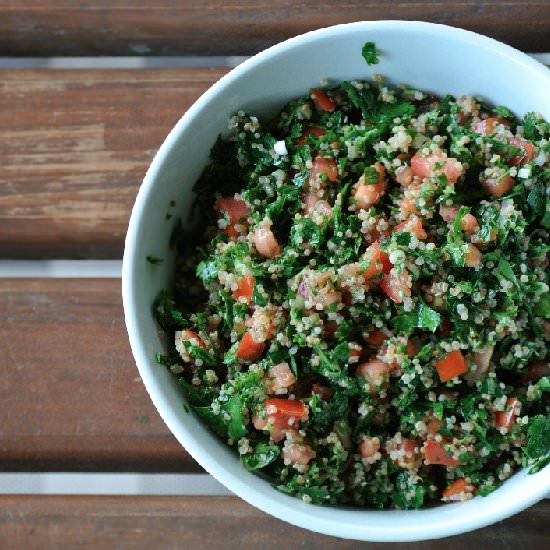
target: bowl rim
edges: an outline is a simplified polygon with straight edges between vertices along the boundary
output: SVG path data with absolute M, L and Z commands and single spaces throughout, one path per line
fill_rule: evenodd
M 159 414 L 178 441 L 200 465 L 231 491 L 253 506 L 279 519 L 297 526 L 328 535 L 359 540 L 394 542 L 425 540 L 459 534 L 480 528 L 511 516 L 539 501 L 550 491 L 550 465 L 546 469 L 545 482 L 539 484 L 535 490 L 513 502 L 503 503 L 496 509 L 487 510 L 476 517 L 456 518 L 438 521 L 431 533 L 426 534 L 426 526 L 396 526 L 391 531 L 368 523 L 360 526 L 343 525 L 340 519 L 325 518 L 312 526 L 310 515 L 297 506 L 291 510 L 269 498 L 259 491 L 225 469 L 218 460 L 203 451 L 199 438 L 178 422 L 164 396 L 155 387 L 157 382 L 153 380 L 151 360 L 146 353 L 138 336 L 138 312 L 132 298 L 134 291 L 133 271 L 136 266 L 138 243 L 137 237 L 147 200 L 153 190 L 158 173 L 175 147 L 180 136 L 211 100 L 237 79 L 270 58 L 312 39 L 324 38 L 354 30 L 387 30 L 414 29 L 441 37 L 454 37 L 465 43 L 473 43 L 513 59 L 538 75 L 546 76 L 550 87 L 550 72 L 546 67 L 523 52 L 489 37 L 455 27 L 421 21 L 380 20 L 345 23 L 315 30 L 293 37 L 272 46 L 247 59 L 226 74 L 201 95 L 181 117 L 167 136 L 150 164 L 136 197 L 132 210 L 125 242 L 122 271 L 122 294 L 125 322 L 133 356 L 146 389 Z M 390 511 L 396 515 L 416 512 Z M 374 511 L 370 510 L 358 510 L 366 514 Z M 243 474 L 250 475 L 243 467 Z

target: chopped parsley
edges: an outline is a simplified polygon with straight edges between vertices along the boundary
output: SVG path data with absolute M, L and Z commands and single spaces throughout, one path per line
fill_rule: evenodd
M 163 259 L 152 255 L 148 255 L 146 258 L 147 262 L 153 265 L 157 265 L 163 263 Z
M 366 42 L 362 48 L 362 55 L 366 62 L 369 66 L 379 64 L 379 53 L 374 42 Z

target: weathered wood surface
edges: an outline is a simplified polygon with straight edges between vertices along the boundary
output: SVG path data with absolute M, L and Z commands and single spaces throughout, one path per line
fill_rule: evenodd
M 269 2 L 258 2 L 254 0 L 211 0 L 207 2 L 164 0 L 108 0 L 83 1 L 71 0 L 28 0 L 24 1 L 0 0 L 0 51 L 5 55 L 141 55 L 145 54 L 178 55 L 223 55 L 250 54 L 291 36 L 328 25 L 363 20 L 391 19 L 422 20 L 453 25 L 486 34 L 526 51 L 550 51 L 550 5 L 547 0 L 524 0 L 512 2 L 497 0 L 463 0 L 459 2 L 430 0 L 414 0 L 395 2 L 383 0 L 307 0 L 299 2 L 292 0 L 273 0 Z
M 0 258 L 83 258 L 120 258 L 131 208 L 140 183 L 153 156 L 171 128 L 196 98 L 226 71 L 218 69 L 136 70 L 0 70 L 0 187 Z
M 158 415 L 139 377 L 129 346 L 124 324 L 120 293 L 120 279 L 0 279 L 0 432 L 0 471 L 200 471 L 199 467 L 176 441 Z
M 550 501 L 544 501 L 524 512 L 495 525 L 457 537 L 427 542 L 393 544 L 365 543 L 340 539 L 317 534 L 287 524 L 263 513 L 234 497 L 158 497 L 0 496 L 0 545 L 3 549 L 88 548 L 99 550 L 106 548 L 119 548 L 146 549 L 155 548 L 172 549 L 187 548 L 211 550 L 227 548 L 277 550 L 284 548 L 356 549 L 459 550 L 509 548 L 515 550 L 531 550 L 547 548 L 550 535 L 548 516 L 550 512 Z

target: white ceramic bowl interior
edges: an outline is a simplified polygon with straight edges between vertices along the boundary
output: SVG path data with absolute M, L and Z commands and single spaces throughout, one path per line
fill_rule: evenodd
M 492 523 L 526 508 L 550 492 L 550 466 L 535 475 L 519 472 L 487 498 L 477 497 L 468 502 L 414 511 L 382 511 L 338 508 L 304 504 L 298 499 L 279 493 L 263 480 L 244 470 L 234 451 L 213 435 L 193 415 L 184 412 L 182 395 L 173 375 L 155 363 L 154 354 L 165 347 L 151 312 L 151 304 L 158 291 L 170 284 L 174 261 L 167 245 L 174 220 L 165 220 L 171 199 L 176 201 L 174 213 L 186 219 L 192 199 L 191 188 L 207 162 L 209 151 L 218 134 L 226 132 L 228 116 L 240 109 L 262 116 L 273 116 L 285 102 L 300 95 L 327 77 L 331 83 L 346 79 L 367 79 L 376 72 L 394 83 L 404 83 L 439 94 L 471 94 L 510 108 L 518 114 L 535 110 L 550 118 L 550 78 L 548 69 L 520 52 L 486 37 L 451 27 L 418 22 L 380 21 L 353 23 L 315 31 L 279 44 L 246 61 L 210 88 L 179 121 L 160 148 L 140 188 L 132 214 L 126 241 L 123 270 L 123 297 L 126 321 L 132 350 L 144 383 L 159 413 L 179 441 L 203 467 L 238 496 L 266 512 L 295 525 L 334 536 L 373 541 L 408 541 L 442 537 L 467 531 Z M 366 41 L 374 41 L 381 54 L 379 65 L 368 67 L 361 56 L 361 48 Z M 145 259 L 149 253 L 166 259 L 161 265 L 152 266 Z

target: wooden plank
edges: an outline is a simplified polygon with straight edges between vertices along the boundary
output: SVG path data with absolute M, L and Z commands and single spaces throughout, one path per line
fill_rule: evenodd
M 198 466 L 172 436 L 154 408 L 139 377 L 130 351 L 123 319 L 119 279 L 0 279 L 0 457 L 0 471 L 201 471 Z
M 204 90 L 225 73 L 224 69 L 92 70 L 0 70 L 0 159 L 0 258 L 120 258 L 131 207 L 141 180 L 156 150 L 180 116 Z
M 144 70 L 47 70 L 0 70 L 0 159 L 0 257 L 23 258 L 51 257 L 86 258 L 120 258 L 130 212 L 139 185 L 154 154 L 171 128 L 194 100 L 226 71 L 219 69 Z
M 449 24 L 483 33 L 527 51 L 548 51 L 550 47 L 550 6 L 547 0 L 521 0 L 503 3 L 499 0 L 463 0 L 459 2 L 431 0 L 412 0 L 405 2 L 388 2 L 383 0 L 308 0 L 297 2 L 290 0 L 273 0 L 269 2 L 258 2 L 254 0 L 212 0 L 205 2 L 162 0 L 147 1 L 101 0 L 82 2 L 74 0 L 28 0 L 24 2 L 0 0 L 0 50 L 5 55 L 138 55 L 144 54 L 181 55 L 220 55 L 250 54 L 291 36 L 333 24 L 363 20 L 391 19 L 422 20 Z
M 395 544 L 365 543 L 334 538 L 310 532 L 287 524 L 263 513 L 234 497 L 106 497 L 0 496 L 0 547 L 5 548 L 23 548 L 27 549 L 89 547 L 94 549 L 115 548 L 147 549 L 152 548 L 201 548 L 212 550 L 227 548 L 277 550 L 284 548 L 356 549 L 406 549 L 469 550 L 473 548 L 512 548 L 516 550 L 527 550 L 546 547 L 550 536 L 549 522 L 550 502 L 543 501 L 526 511 L 495 525 L 470 533 L 437 541 Z

